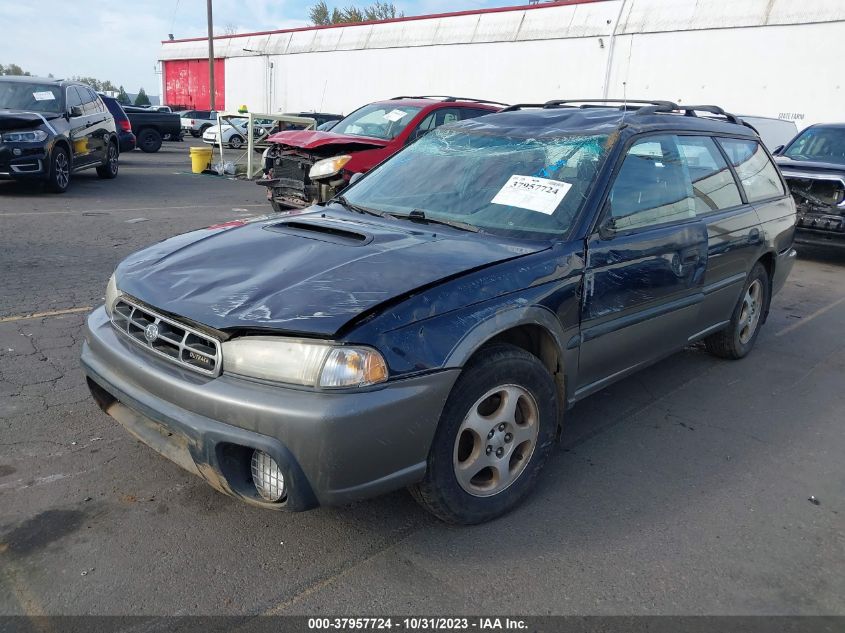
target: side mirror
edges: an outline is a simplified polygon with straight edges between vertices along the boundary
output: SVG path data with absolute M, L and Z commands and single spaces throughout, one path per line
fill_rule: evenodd
M 73 117 L 79 117 L 84 115 L 84 112 L 82 106 L 77 105 L 75 106 L 71 106 L 70 111 L 70 116 Z
M 598 227 L 598 234 L 602 240 L 609 240 L 615 237 L 617 231 L 616 227 L 615 220 L 611 215 L 607 215 Z
M 784 145 L 780 145 L 776 147 L 772 152 L 773 155 L 780 155 L 784 148 Z
M 362 178 L 364 174 L 361 172 L 357 172 L 351 175 L 349 182 L 349 186 L 353 184 Z

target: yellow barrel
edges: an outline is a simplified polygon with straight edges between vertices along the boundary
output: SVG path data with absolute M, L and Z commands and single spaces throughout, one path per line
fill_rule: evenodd
M 190 154 L 193 173 L 200 173 L 209 167 L 210 162 L 211 162 L 213 149 L 210 147 L 190 147 Z

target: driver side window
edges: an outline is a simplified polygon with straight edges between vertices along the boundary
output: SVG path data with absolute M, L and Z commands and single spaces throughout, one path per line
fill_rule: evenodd
M 460 120 L 460 111 L 456 108 L 441 108 L 434 111 L 424 118 L 422 122 L 417 127 L 408 137 L 408 143 L 412 142 L 440 126 Z
M 695 217 L 695 201 L 689 176 L 679 152 L 675 138 L 671 135 L 656 135 L 637 140 L 630 148 L 617 175 L 608 198 L 607 205 L 616 230 L 623 231 L 668 223 Z
M 83 101 L 79 94 L 75 86 L 70 86 L 66 89 L 67 91 L 67 109 L 69 113 L 72 112 L 72 107 L 80 107 L 83 105 Z

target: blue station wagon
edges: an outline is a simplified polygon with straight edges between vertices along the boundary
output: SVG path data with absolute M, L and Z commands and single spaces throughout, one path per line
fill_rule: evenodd
M 717 356 L 737 360 L 751 352 L 771 302 L 792 269 L 795 206 L 773 161 L 754 130 L 715 106 L 681 106 L 668 102 L 553 102 L 512 106 L 501 112 L 437 128 L 363 176 L 329 202 L 296 214 L 228 223 L 167 239 L 125 259 L 109 281 L 105 304 L 89 316 L 81 358 L 94 399 L 139 439 L 223 492 L 268 509 L 303 510 L 322 504 L 346 503 L 407 486 L 421 504 L 443 521 L 478 524 L 508 511 L 527 495 L 548 456 L 570 407 L 584 397 L 698 340 Z

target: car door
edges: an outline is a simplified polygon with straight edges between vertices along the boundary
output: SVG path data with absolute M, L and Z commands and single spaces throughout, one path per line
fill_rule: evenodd
M 105 160 L 108 142 L 112 132 L 113 118 L 101 100 L 92 88 L 79 88 L 85 95 L 84 108 L 89 118 L 88 129 L 89 146 L 91 151 L 91 162 L 100 163 Z M 111 119 L 112 125 L 108 125 Z
M 708 256 L 703 288 L 704 297 L 699 315 L 700 329 L 692 334 L 692 338 L 699 338 L 724 327 L 730 319 L 749 270 L 758 257 L 762 242 L 758 216 L 754 208 L 743 195 L 736 181 L 735 174 L 724 153 L 711 137 L 698 135 L 682 135 L 677 137 L 680 154 L 691 179 L 697 216 L 705 222 L 708 234 Z
M 691 183 L 680 158 L 676 137 L 670 133 L 639 137 L 630 145 L 615 173 L 595 231 L 588 237 L 581 319 L 581 343 L 576 394 L 580 397 L 600 388 L 609 382 L 683 346 L 696 327 L 707 260 L 707 227 L 696 215 Z
M 66 91 L 66 100 L 69 124 L 69 132 L 72 149 L 72 168 L 76 169 L 92 162 L 89 134 L 89 116 L 85 110 L 84 99 L 77 86 L 67 86 Z

